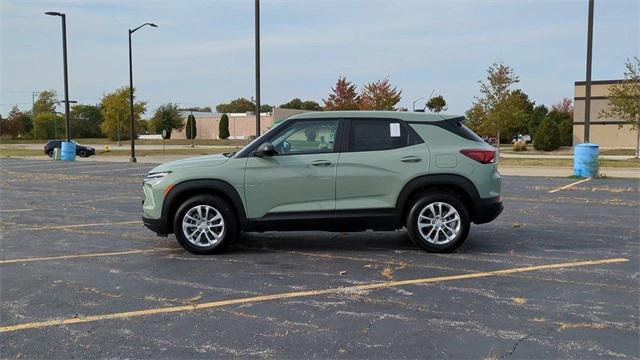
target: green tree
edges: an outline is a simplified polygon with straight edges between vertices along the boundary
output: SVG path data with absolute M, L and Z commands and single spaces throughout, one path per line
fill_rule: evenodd
M 529 121 L 527 125 L 528 132 L 532 137 L 535 136 L 537 129 L 542 121 L 549 111 L 545 105 L 538 105 L 533 108 Z
M 483 135 L 495 134 L 498 141 L 498 152 L 497 157 L 499 157 L 499 145 L 501 137 L 501 132 L 521 126 L 521 122 L 526 122 L 526 118 L 527 114 L 522 109 L 518 109 L 518 104 L 522 105 L 522 95 L 517 95 L 514 97 L 509 98 L 514 91 L 510 88 L 519 82 L 519 78 L 514 69 L 511 67 L 502 63 L 493 63 L 487 71 L 487 77 L 485 81 L 479 81 L 480 85 L 480 97 L 475 97 L 472 108 L 466 112 L 467 118 L 473 119 L 469 123 L 476 131 Z
M 385 110 L 387 111 L 396 110 L 395 106 L 401 99 L 402 90 L 398 90 L 397 87 L 392 87 L 389 78 L 369 83 L 364 86 L 359 97 L 359 103 L 358 105 L 360 110 Z
M 322 110 L 321 106 L 317 102 L 308 100 L 303 102 L 300 98 L 295 98 L 290 101 L 286 103 L 279 106 L 280 108 L 291 109 L 298 109 L 303 110 L 318 111 Z
M 186 138 L 192 140 L 196 138 L 197 134 L 197 128 L 196 119 L 194 115 L 190 114 L 187 118 L 185 130 L 186 134 Z
M 104 137 L 100 126 L 103 120 L 103 116 L 100 107 L 96 105 L 89 105 L 80 104 L 72 106 L 70 113 L 72 127 L 72 132 L 75 138 L 97 138 Z
M 327 100 L 323 99 L 325 110 L 358 110 L 360 101 L 359 97 L 357 93 L 356 86 L 346 79 L 346 77 L 339 77 L 336 84 L 334 88 L 333 86 Z
M 560 146 L 560 134 L 558 126 L 551 118 L 546 116 L 538 128 L 535 135 L 534 142 L 534 147 L 536 150 L 551 151 L 558 149 Z
M 268 104 L 262 104 L 260 107 L 260 112 L 264 112 L 268 113 L 272 112 L 273 108 L 274 107 Z
M 100 126 L 102 132 L 112 140 L 118 140 L 118 133 L 121 140 L 128 140 L 130 137 L 130 110 L 129 87 L 125 86 L 103 96 L 100 105 L 103 120 Z M 140 121 L 142 114 L 146 112 L 146 102 L 142 101 L 134 101 L 134 120 L 136 123 L 136 136 L 141 126 Z
M 546 115 L 555 122 L 559 129 L 560 136 L 559 139 L 560 146 L 571 146 L 573 141 L 573 105 L 572 100 L 568 98 L 565 98 L 557 104 L 553 105 L 551 111 Z
M 169 134 L 169 139 L 171 133 L 174 129 L 176 130 L 180 130 L 184 128 L 184 120 L 181 113 L 176 104 L 171 103 L 167 103 L 158 107 L 155 112 L 151 120 L 153 122 L 156 133 L 160 133 L 165 129 Z
M 442 95 L 438 95 L 436 96 L 431 98 L 427 101 L 426 106 L 431 112 L 438 113 L 442 112 L 447 110 L 447 105 L 446 101 Z
M 242 97 L 231 101 L 231 102 L 227 103 L 223 103 L 216 106 L 216 111 L 219 113 L 238 113 L 255 112 L 255 103 L 245 98 Z
M 47 112 L 43 112 L 36 115 L 34 120 L 35 126 L 35 131 L 34 138 L 39 139 L 59 139 L 64 137 L 66 129 L 65 128 L 65 119 L 61 116 L 56 113 Z
M 640 158 L 640 58 L 634 57 L 633 61 L 628 59 L 625 65 L 624 79 L 620 83 L 612 85 L 608 88 L 608 92 L 609 108 L 603 111 L 598 115 L 601 117 L 617 118 L 627 122 L 631 125 L 631 131 L 636 131 L 637 135 L 635 157 Z
M 56 113 L 56 107 L 59 102 L 56 91 L 54 90 L 46 90 L 39 92 L 38 97 L 33 106 L 33 114 L 34 116 L 41 113 Z
M 279 106 L 280 108 L 291 109 L 302 109 L 302 100 L 299 98 L 293 98 L 293 99 L 286 103 Z
M 232 102 L 227 103 L 223 103 L 216 106 L 216 111 L 219 113 L 238 113 L 255 112 L 256 104 L 252 101 L 242 97 L 231 101 Z M 260 108 L 260 112 L 271 112 L 274 107 L 268 104 L 261 104 Z
M 548 114 L 546 118 L 550 119 L 558 126 L 559 132 L 559 136 L 558 141 L 560 146 L 572 146 L 572 131 L 573 121 L 571 115 L 565 112 L 558 109 L 553 108 Z
M 181 111 L 185 111 L 204 112 L 212 112 L 212 108 L 208 106 L 203 106 L 205 107 L 196 107 L 182 108 L 178 109 Z
M 219 138 L 221 139 L 225 139 L 229 138 L 230 134 L 229 129 L 229 118 L 227 114 L 223 114 L 220 120 L 219 125 Z

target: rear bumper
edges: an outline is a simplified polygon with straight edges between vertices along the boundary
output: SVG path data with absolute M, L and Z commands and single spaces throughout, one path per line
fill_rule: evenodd
M 155 219 L 145 218 L 143 215 L 142 219 L 144 226 L 145 226 L 160 236 L 167 236 L 168 232 L 167 225 L 166 227 L 166 222 L 161 219 Z
M 500 197 L 498 197 L 482 199 L 482 198 L 478 200 L 474 207 L 474 215 L 473 222 L 477 224 L 482 224 L 490 222 L 497 218 L 503 210 L 503 205 Z

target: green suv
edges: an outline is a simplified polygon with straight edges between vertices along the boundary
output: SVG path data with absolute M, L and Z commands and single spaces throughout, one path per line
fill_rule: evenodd
M 496 150 L 462 124 L 464 117 L 408 112 L 341 111 L 337 112 L 313 112 L 296 115 L 278 124 L 237 153 L 205 156 L 165 163 L 153 169 L 144 180 L 143 223 L 162 237 L 173 232 L 181 245 L 192 253 L 203 254 L 218 252 L 241 232 L 259 231 L 312 230 L 337 231 L 397 230 L 406 227 L 410 238 L 426 251 L 443 252 L 451 251 L 463 243 L 467 236 L 471 222 L 478 224 L 490 222 L 498 216 L 503 209 L 500 197 L 501 181 L 494 158 Z

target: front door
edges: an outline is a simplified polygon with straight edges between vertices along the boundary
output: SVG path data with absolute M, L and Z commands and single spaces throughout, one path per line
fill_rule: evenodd
M 332 217 L 335 207 L 335 190 L 337 163 L 339 154 L 335 143 L 339 119 L 313 120 L 306 119 L 296 121 L 286 127 L 270 141 L 274 146 L 278 154 L 270 157 L 260 157 L 250 156 L 247 162 L 245 174 L 245 195 L 248 217 L 252 219 L 258 219 L 268 215 L 279 215 L 288 214 L 294 217 L 304 217 L 304 213 L 319 212 Z

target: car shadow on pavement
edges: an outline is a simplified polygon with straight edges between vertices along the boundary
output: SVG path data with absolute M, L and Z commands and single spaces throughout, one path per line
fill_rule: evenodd
M 410 251 L 422 252 L 419 248 L 413 244 L 405 231 L 340 233 L 336 232 L 315 232 L 275 232 L 253 233 L 242 233 L 226 251 L 232 253 L 265 253 L 279 251 L 295 251 L 318 252 L 336 251 L 341 252 L 369 252 Z

